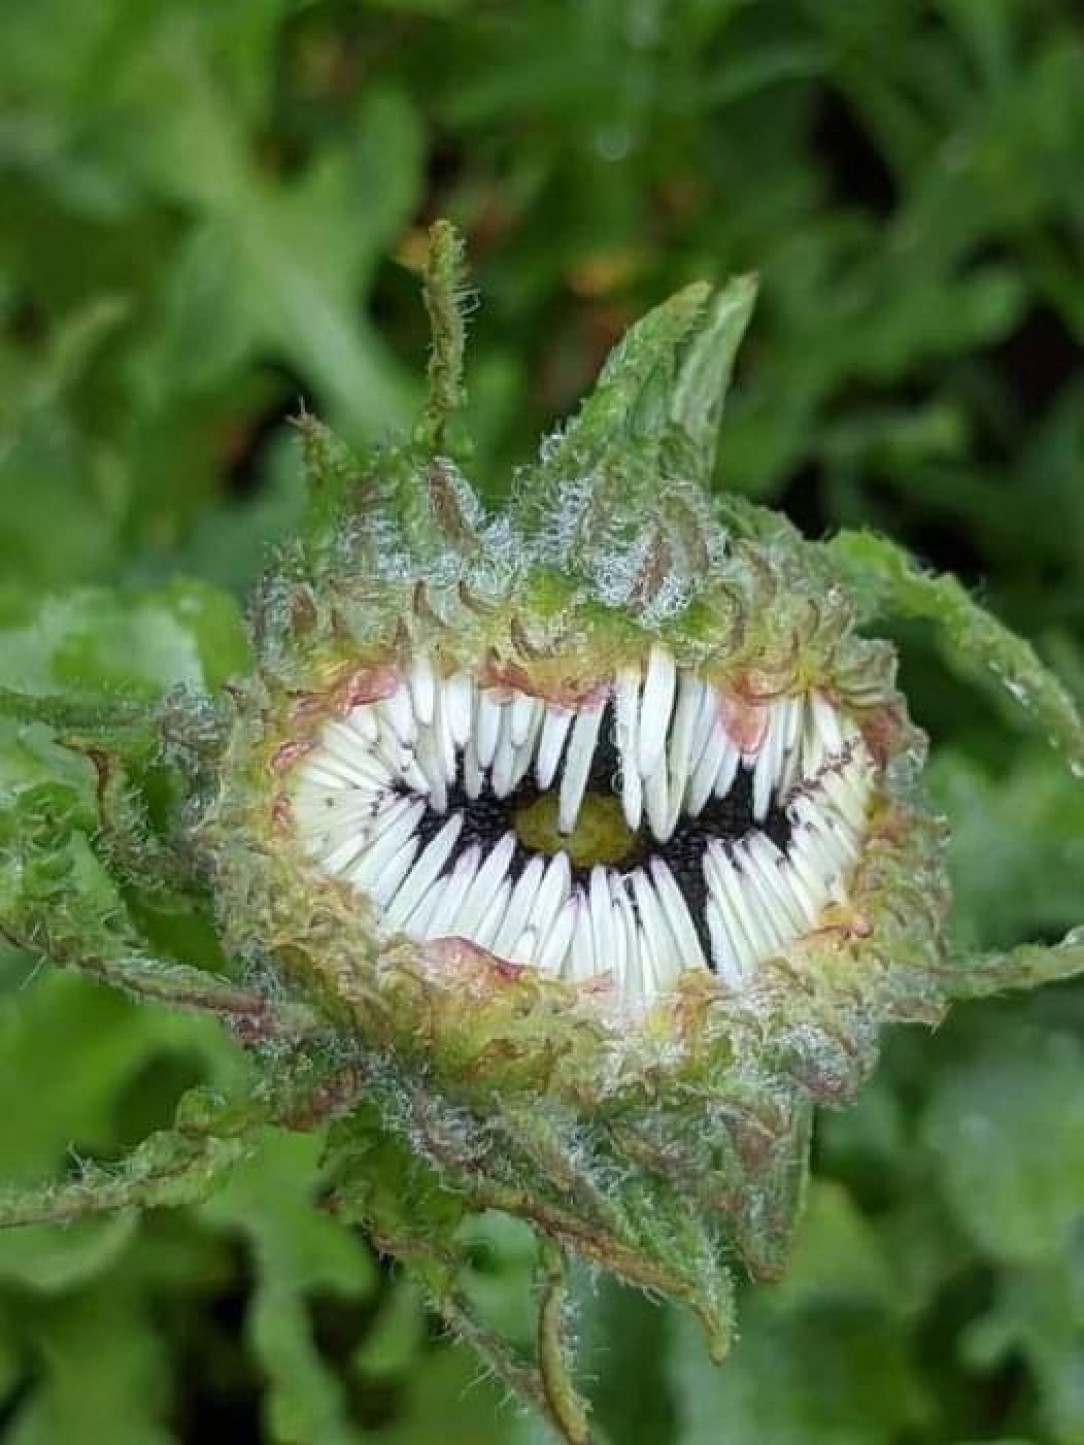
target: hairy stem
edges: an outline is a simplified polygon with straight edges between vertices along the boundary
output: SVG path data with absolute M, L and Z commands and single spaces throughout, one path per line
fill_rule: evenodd
M 958 999 L 982 998 L 1008 990 L 1034 988 L 1050 982 L 1071 978 L 1084 973 L 1084 926 L 1073 930 L 1055 945 L 1024 944 L 1009 950 L 969 956 L 952 962 L 950 986 L 953 996 Z
M 543 1237 L 540 1244 L 540 1295 L 537 1350 L 539 1372 L 549 1413 L 567 1445 L 589 1445 L 590 1437 L 586 1413 L 572 1382 L 570 1366 L 570 1348 L 566 1340 L 566 1318 L 568 1306 L 568 1279 L 565 1255 L 558 1245 Z
M 463 239 L 449 222 L 438 219 L 429 232 L 429 250 L 424 283 L 424 297 L 432 334 L 432 344 L 428 373 L 428 399 L 421 429 L 423 438 L 433 453 L 443 450 L 449 419 L 464 402 L 463 365 L 465 334 L 463 306 L 464 278 Z
M 0 1192 L 0 1228 L 52 1222 L 70 1222 L 87 1216 L 130 1208 L 175 1207 L 205 1200 L 219 1185 L 225 1176 L 251 1152 L 255 1135 L 254 1127 L 240 1129 L 235 1124 L 229 1133 L 191 1132 L 179 1127 L 152 1135 L 128 1157 L 114 1165 L 87 1164 L 73 1180 L 25 1190 L 11 1189 Z
M 926 574 L 903 549 L 887 539 L 870 534 L 843 531 L 827 545 L 869 611 L 929 620 L 942 629 L 953 653 L 966 665 L 977 665 L 993 676 L 1052 742 L 1064 752 L 1074 772 L 1084 777 L 1084 721 L 1067 689 L 1042 662 L 1030 644 L 1013 633 L 973 599 L 955 576 Z
M 55 729 L 67 741 L 103 745 L 131 755 L 144 755 L 153 751 L 157 745 L 157 729 L 155 707 L 151 704 L 117 699 L 105 700 L 28 694 L 0 686 L 0 713 L 24 722 L 41 722 Z
M 246 1043 L 270 1037 L 301 1037 L 319 1028 L 317 1016 L 303 1004 L 274 1002 L 259 993 L 193 966 L 169 961 L 133 948 L 112 954 L 81 946 L 77 938 L 59 937 L 43 922 L 31 935 L 17 932 L 8 924 L 0 925 L 0 934 L 13 945 L 61 967 L 76 969 L 134 998 L 194 1012 L 216 1014 Z

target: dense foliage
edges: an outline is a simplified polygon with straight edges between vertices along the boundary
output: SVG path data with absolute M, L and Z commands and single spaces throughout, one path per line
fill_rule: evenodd
M 92 684 L 152 696 L 179 680 L 217 684 L 246 661 L 239 600 L 301 507 L 299 452 L 288 419 L 304 400 L 352 439 L 372 439 L 410 417 L 426 326 L 415 282 L 426 219 L 448 213 L 467 231 L 483 307 L 472 320 L 471 425 L 481 444 L 474 470 L 497 498 L 538 433 L 576 401 L 614 337 L 646 306 L 695 276 L 759 269 L 762 296 L 729 405 L 720 483 L 786 509 L 811 535 L 867 521 L 964 577 L 1084 694 L 1084 373 L 1080 373 L 1084 41 L 1070 0 L 842 0 L 327 4 L 8 0 L 2 17 L 0 159 L 0 685 L 44 694 Z M 745 1299 L 743 1337 L 727 1369 L 716 1372 L 686 1323 L 636 1296 L 583 1279 L 583 1327 L 599 1421 L 619 1445 L 964 1445 L 1080 1445 L 1084 1430 L 1084 992 L 1065 986 L 959 1012 L 936 1037 L 899 1033 L 859 1106 L 819 1121 L 817 1181 L 788 1280 Z M 199 1208 L 0 1234 L 0 1421 L 14 1445 L 68 1445 L 69 1441 L 500 1442 L 530 1438 L 467 1353 L 439 1336 L 417 1295 L 344 1226 L 317 1209 L 319 1140 L 276 1134 L 222 1195 Z M 0 955 L 0 1167 L 5 1181 L 31 1183 L 115 1157 L 158 1126 L 191 1083 L 235 1084 L 245 1061 L 215 1026 L 129 1003 L 13 949 Z M 1084 800 L 1058 760 L 985 691 L 968 685 L 916 625 L 903 678 L 916 717 L 937 739 L 931 787 L 953 823 L 959 942 L 988 946 L 1056 936 L 1080 920 Z M 76 827 L 93 830 L 98 779 L 39 727 L 0 727 L 0 783 L 21 827 L 61 797 Z M 529 1249 L 516 1227 L 495 1221 L 474 1240 L 473 1297 L 511 1337 L 528 1328 Z M 126 899 L 159 947 L 181 960 L 216 963 L 207 922 L 159 893 Z

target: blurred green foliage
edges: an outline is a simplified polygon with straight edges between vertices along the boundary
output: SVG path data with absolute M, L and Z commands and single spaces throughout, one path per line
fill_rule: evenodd
M 1084 694 L 1084 186 L 1084 21 L 1072 0 L 235 0 L 2 0 L 0 33 L 0 684 L 43 693 L 88 682 L 151 696 L 178 680 L 219 682 L 245 660 L 239 601 L 300 504 L 299 462 L 288 419 L 303 401 L 357 441 L 410 420 L 426 339 L 416 277 L 425 221 L 445 213 L 467 231 L 482 308 L 472 319 L 471 419 L 480 485 L 495 498 L 631 317 L 687 279 L 758 269 L 762 297 L 729 411 L 720 482 L 787 509 L 814 536 L 840 524 L 873 524 L 965 577 Z M 784 1284 L 745 1299 L 743 1337 L 728 1368 L 715 1372 L 686 1321 L 585 1278 L 582 1327 L 600 1425 L 616 1445 L 1081 1445 L 1084 1440 L 1084 992 L 1065 985 L 1037 997 L 962 1010 L 936 1038 L 899 1034 L 857 1108 L 820 1120 L 815 1185 L 793 1270 Z M 293 1445 L 523 1445 L 535 1437 L 359 1238 L 319 1210 L 316 1142 L 274 1136 L 214 1202 L 190 1211 L 18 1231 L 0 1238 L 0 1433 L 14 1445 L 153 1445 L 223 1439 Z M 114 1157 L 168 1118 L 186 1086 L 236 1080 L 245 1062 L 209 1025 L 125 1002 L 9 950 L 0 959 L 0 1174 L 28 1183 Z M 950 671 L 926 631 L 900 628 L 913 711 L 936 738 L 932 790 L 953 821 L 958 938 L 971 946 L 1053 937 L 1081 919 L 1084 800 L 1053 759 Z M 0 785 L 7 804 L 54 825 L 93 815 L 93 776 L 37 727 L 0 733 Z M 518 1231 L 496 1221 L 471 1240 L 475 1301 L 512 1337 L 527 1327 L 528 1252 Z M 210 946 L 202 921 L 160 899 L 128 900 L 167 952 L 205 962 Z

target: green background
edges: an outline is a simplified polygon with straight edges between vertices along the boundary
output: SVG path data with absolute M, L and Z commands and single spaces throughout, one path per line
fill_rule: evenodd
M 873 524 L 965 579 L 1084 695 L 1084 34 L 1073 0 L 403 0 L 364 4 L 228 0 L 0 0 L 0 684 L 42 692 L 88 683 L 154 694 L 177 680 L 218 682 L 245 661 L 240 601 L 301 504 L 297 445 L 288 420 L 303 401 L 355 441 L 386 435 L 413 414 L 427 341 L 416 275 L 427 221 L 448 214 L 467 232 L 481 306 L 472 316 L 471 403 L 478 485 L 490 499 L 589 383 L 605 350 L 640 311 L 688 279 L 755 268 L 763 286 L 728 414 L 719 483 L 785 509 L 813 537 L 838 525 Z M 811 1203 L 787 1282 L 743 1298 L 743 1336 L 727 1369 L 712 1371 L 687 1320 L 597 1280 L 583 1280 L 582 1343 L 601 1430 L 617 1445 L 1084 1445 L 1084 990 L 1067 986 L 962 1010 L 935 1036 L 899 1032 L 857 1107 L 820 1120 Z M 0 1236 L 0 1438 L 12 1445 L 143 1445 L 220 1440 L 298 1445 L 518 1445 L 537 1437 L 361 1240 L 315 1209 L 318 1140 L 279 1136 L 208 1206 Z M 167 1119 L 192 1082 L 239 1083 L 245 1064 L 215 1027 L 132 1005 L 10 950 L 0 954 L 0 1175 L 29 1184 L 120 1153 Z M 1055 938 L 1083 916 L 1084 798 L 1042 743 L 945 666 L 932 633 L 901 628 L 905 687 L 936 744 L 930 787 L 955 824 L 956 937 L 970 946 Z M 529 1241 L 496 1220 L 478 1226 L 470 1290 L 513 1339 L 528 1328 Z M 0 786 L 7 794 L 66 766 L 76 793 L 90 783 L 37 729 L 0 728 Z M 147 902 L 144 921 L 165 950 L 200 961 L 209 950 L 202 920 Z

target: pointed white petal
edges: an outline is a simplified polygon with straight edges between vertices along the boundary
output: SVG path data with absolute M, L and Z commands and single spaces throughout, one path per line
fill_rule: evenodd
M 419 730 L 415 762 L 423 777 L 433 810 L 443 814 L 447 807 L 447 786 L 445 770 L 438 739 L 435 735 L 433 727 L 426 725 Z
M 481 689 L 478 694 L 476 723 L 474 736 L 479 763 L 485 770 L 491 766 L 499 738 L 501 719 L 504 709 L 502 705 L 496 701 L 492 693 Z
M 556 774 L 564 744 L 576 714 L 572 710 L 549 705 L 545 709 L 536 763 L 536 780 L 540 789 L 545 790 L 550 787 Z
M 569 894 L 571 886 L 571 868 L 567 854 L 562 851 L 553 856 L 547 868 L 545 877 L 540 885 L 529 915 L 529 924 L 536 929 L 540 937 L 544 937 L 551 926 L 558 910 Z
M 772 750 L 767 744 L 767 738 L 756 759 L 753 769 L 752 809 L 754 819 L 761 824 L 766 820 L 769 811 L 774 777 L 772 767 L 773 757 Z
M 516 690 L 510 706 L 509 730 L 511 739 L 514 745 L 518 746 L 525 742 L 528 736 L 535 713 L 542 706 L 537 698 Z
M 437 682 L 431 661 L 426 653 L 420 653 L 414 657 L 410 670 L 409 684 L 414 713 L 418 721 L 427 724 L 433 723 Z
M 425 810 L 425 805 L 421 800 L 409 801 L 404 798 L 402 811 L 395 805 L 389 809 L 387 819 L 377 820 L 384 824 L 378 833 L 371 838 L 359 860 L 351 871 L 350 880 L 356 887 L 371 891 L 381 873 L 401 846 L 412 837 Z
M 814 725 L 821 739 L 825 753 L 831 755 L 839 752 L 843 746 L 843 736 L 838 715 L 835 708 L 821 692 L 814 690 L 810 699 Z
M 693 817 L 699 815 L 712 793 L 721 767 L 728 755 L 734 751 L 722 726 L 716 721 L 703 751 L 693 770 L 686 792 L 686 810 Z
M 478 761 L 474 737 L 470 737 L 463 753 L 463 765 L 464 787 L 468 798 L 473 800 L 479 798 L 484 782 L 484 775 Z
M 456 747 L 465 748 L 472 732 L 474 697 L 474 686 L 472 677 L 464 672 L 457 672 L 444 679 L 445 705 L 450 731 Z
M 455 931 L 465 937 L 475 937 L 475 931 L 496 891 L 505 879 L 515 848 L 515 834 L 509 831 L 492 847 L 477 873 L 455 917 Z
M 374 745 L 379 737 L 379 724 L 375 707 L 371 704 L 361 704 L 351 709 L 346 719 L 346 723 L 366 741 Z
M 418 730 L 409 689 L 401 682 L 390 695 L 380 700 L 377 705 L 382 715 L 400 742 L 408 746 L 414 742 Z
M 685 968 L 707 965 L 689 908 L 670 868 L 664 860 L 656 857 L 651 860 L 649 866 L 665 921 L 673 937 L 681 965 Z
M 619 994 L 624 1004 L 639 1006 L 645 1002 L 646 990 L 638 928 L 633 908 L 623 881 L 615 892 L 616 914 L 622 938 L 622 972 L 618 980 Z
M 675 786 L 683 789 L 691 771 L 694 745 L 697 741 L 698 727 L 705 697 L 709 690 L 706 685 L 690 673 L 684 673 L 680 679 L 669 748 L 669 770 L 672 790 Z
M 723 845 L 712 841 L 705 850 L 703 864 L 710 892 L 720 911 L 739 971 L 745 976 L 750 972 L 761 950 L 759 936 L 750 931 L 740 883 L 733 870 Z
M 430 936 L 428 929 L 450 880 L 449 875 L 445 874 L 436 879 L 422 897 L 403 927 L 403 931 L 412 939 L 423 940 Z
M 588 893 L 588 899 L 594 956 L 600 971 L 611 971 L 615 968 L 616 956 L 615 930 L 612 901 L 607 868 L 596 866 L 591 869 Z
M 636 869 L 631 876 L 632 885 L 639 915 L 640 926 L 647 938 L 656 976 L 656 985 L 660 990 L 667 987 L 680 973 L 680 964 L 672 935 L 666 925 L 664 917 L 654 886 L 643 869 Z
M 495 891 L 487 905 L 484 913 L 475 930 L 474 939 L 481 947 L 492 950 L 493 941 L 505 915 L 511 892 L 511 883 L 506 878 Z
M 595 963 L 588 906 L 581 890 L 577 890 L 574 896 L 574 925 L 572 933 L 570 951 L 565 964 L 565 976 L 571 981 L 580 983 L 591 980 L 595 974 Z
M 505 707 L 503 711 L 497 743 L 493 759 L 489 785 L 497 798 L 506 798 L 511 791 L 513 775 L 516 763 L 516 748 L 511 737 L 511 707 Z
M 516 747 L 511 779 L 511 789 L 514 790 L 528 773 L 535 756 L 535 752 L 543 721 L 543 710 L 540 706 L 534 710 L 525 739 Z
M 477 845 L 470 845 L 458 859 L 427 929 L 426 938 L 453 936 L 457 933 L 454 923 L 481 861 L 481 851 Z
M 527 863 L 515 884 L 509 902 L 507 913 L 495 938 L 493 947 L 495 952 L 502 956 L 511 956 L 508 952 L 524 930 L 545 871 L 546 865 L 542 857 L 535 855 Z
M 760 880 L 765 907 L 771 909 L 778 921 L 781 940 L 785 943 L 805 930 L 805 918 L 796 898 L 785 882 L 786 857 L 765 834 L 754 832 L 745 839 L 744 849 L 751 875 Z
M 652 832 L 657 840 L 662 842 L 668 839 L 672 830 L 668 775 L 664 762 L 660 763 L 653 772 L 644 782 L 644 798 L 648 817 Z
M 404 884 L 389 907 L 386 920 L 389 926 L 402 926 L 435 880 L 439 877 L 455 845 L 463 826 L 463 814 L 454 813 L 427 845 L 414 867 L 410 877 Z
M 602 721 L 603 706 L 596 704 L 582 710 L 577 714 L 570 737 L 559 796 L 559 830 L 564 833 L 571 832 L 575 825 L 583 797 Z
M 392 858 L 384 867 L 369 890 L 375 902 L 385 908 L 391 902 L 410 871 L 419 848 L 419 840 L 415 836 L 403 844 Z
M 565 964 L 576 923 L 576 905 L 574 899 L 568 898 L 562 906 L 544 939 L 539 937 L 535 954 L 539 970 L 548 974 L 555 975 L 563 973 Z
M 717 975 L 734 988 L 744 983 L 746 975 L 743 967 L 741 951 L 734 944 L 717 895 L 709 894 L 705 906 L 705 916 L 709 932 L 713 961 Z
M 676 689 L 676 669 L 673 657 L 666 649 L 656 644 L 650 649 L 640 706 L 638 747 L 640 772 L 647 779 L 654 771 L 664 756 Z

